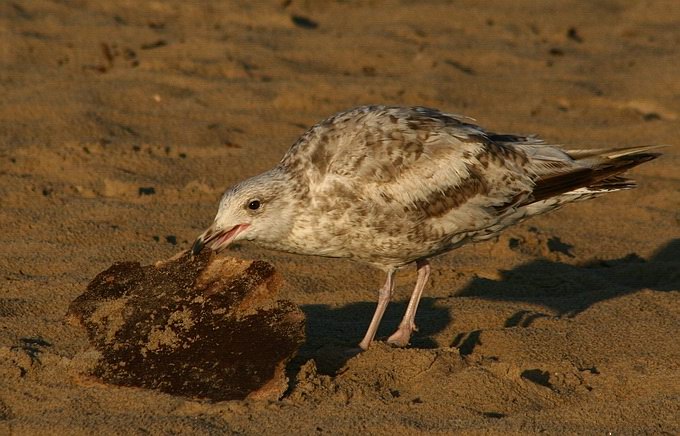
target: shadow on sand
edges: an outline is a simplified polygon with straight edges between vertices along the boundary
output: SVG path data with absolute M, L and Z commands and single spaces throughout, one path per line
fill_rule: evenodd
M 646 260 L 633 253 L 619 259 L 594 261 L 580 265 L 572 265 L 544 260 L 537 260 L 503 272 L 501 280 L 492 280 L 481 278 L 475 278 L 463 289 L 455 294 L 459 296 L 476 297 L 492 300 L 527 302 L 544 306 L 556 312 L 558 316 L 572 317 L 601 301 L 632 293 L 642 289 L 650 289 L 660 291 L 678 290 L 680 286 L 680 239 L 674 239 L 657 251 L 650 259 Z M 540 317 L 527 311 L 519 311 L 506 321 L 505 327 L 522 326 L 529 326 L 533 319 Z
M 301 307 L 306 317 L 306 341 L 295 360 L 300 364 L 311 358 L 315 359 L 319 373 L 333 374 L 344 365 L 347 360 L 360 352 L 357 345 L 363 336 L 376 307 L 376 302 L 359 302 L 336 308 L 331 308 L 326 305 L 306 305 Z M 434 348 L 438 346 L 431 337 L 446 327 L 450 321 L 449 311 L 444 307 L 436 304 L 437 300 L 433 298 L 423 297 L 420 303 L 417 316 L 419 332 L 412 337 L 411 346 L 417 348 Z M 408 301 L 394 301 L 388 306 L 375 339 L 384 340 L 395 331 L 406 309 Z
M 543 306 L 550 310 L 551 314 L 521 309 L 506 320 L 505 327 L 528 327 L 538 318 L 552 316 L 572 317 L 599 302 L 645 289 L 668 291 L 680 289 L 680 239 L 673 239 L 646 260 L 633 253 L 619 259 L 596 261 L 580 265 L 572 265 L 540 259 L 503 272 L 500 280 L 475 278 L 455 296 L 476 297 L 489 300 L 525 302 Z M 359 302 L 336 308 L 330 308 L 325 305 L 307 305 L 302 307 L 307 319 L 306 341 L 292 365 L 296 367 L 311 358 L 315 359 L 320 373 L 332 374 L 342 367 L 348 359 L 357 354 L 358 350 L 347 351 L 362 337 L 375 308 L 375 302 Z M 438 346 L 431 337 L 445 328 L 451 320 L 449 310 L 436 299 L 424 297 L 418 310 L 417 321 L 420 330 L 412 339 L 411 348 L 432 348 Z M 395 330 L 406 308 L 406 301 L 392 302 L 387 310 L 377 337 L 383 339 Z M 452 346 L 459 347 L 462 355 L 470 354 L 478 341 L 480 331 L 474 331 L 453 337 Z
M 550 310 L 551 314 L 529 310 L 521 310 L 515 313 L 505 321 L 504 327 L 529 327 L 536 319 L 555 316 L 564 317 L 573 317 L 599 302 L 647 289 L 666 292 L 680 289 L 680 239 L 673 239 L 646 260 L 635 254 L 630 254 L 620 259 L 594 261 L 580 265 L 572 265 L 544 260 L 537 260 L 517 267 L 511 270 L 502 272 L 500 281 L 481 278 L 475 278 L 463 289 L 455 294 L 459 296 L 476 297 L 490 300 L 524 302 L 543 306 Z M 476 330 L 466 333 L 461 333 L 454 338 L 451 345 L 459 348 L 462 355 L 471 354 L 478 343 L 481 332 Z

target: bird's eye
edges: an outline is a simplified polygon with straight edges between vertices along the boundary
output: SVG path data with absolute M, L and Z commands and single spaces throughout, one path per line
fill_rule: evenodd
M 257 210 L 260 208 L 261 204 L 262 203 L 258 200 L 251 200 L 248 204 L 248 208 L 251 210 Z

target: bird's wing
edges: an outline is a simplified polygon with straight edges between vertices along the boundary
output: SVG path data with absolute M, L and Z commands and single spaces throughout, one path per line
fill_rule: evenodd
M 411 215 L 417 221 L 428 219 L 454 219 L 455 227 L 462 228 L 471 223 L 482 225 L 506 209 L 521 201 L 531 193 L 533 176 L 526 155 L 504 143 L 522 138 L 490 134 L 462 117 L 424 108 L 363 107 L 334 116 L 309 130 L 284 158 L 283 164 L 306 179 L 307 184 L 322 197 L 326 193 L 336 198 L 344 195 L 358 202 L 376 204 L 382 210 Z M 465 223 L 461 222 L 457 216 L 465 217 Z M 536 140 L 523 138 L 528 143 Z
M 370 204 L 378 212 L 406 215 L 416 223 L 427 221 L 439 223 L 442 232 L 468 231 L 493 225 L 522 208 L 532 205 L 528 210 L 543 213 L 541 202 L 575 192 L 589 196 L 608 190 L 624 189 L 634 185 L 616 175 L 656 155 L 647 153 L 645 147 L 622 150 L 575 151 L 571 154 L 558 146 L 546 144 L 537 137 L 490 133 L 463 117 L 421 107 L 407 108 L 376 106 L 364 106 L 334 116 L 313 127 L 288 151 L 281 164 L 296 175 L 316 194 L 314 198 L 333 197 L 334 205 L 360 203 L 362 212 L 370 212 Z M 574 195 L 564 198 L 564 202 L 574 201 Z M 559 203 L 552 200 L 546 207 Z
M 375 106 L 362 106 L 333 116 L 310 128 L 290 149 L 281 162 L 290 172 L 299 172 L 312 183 L 318 182 L 328 174 L 365 180 L 369 178 L 374 181 L 386 181 L 417 163 L 422 155 L 432 155 L 444 144 L 436 138 L 446 130 L 449 135 L 454 135 L 453 140 L 475 142 L 470 137 L 484 133 L 478 126 L 464 122 L 466 118 L 420 107 L 410 108 Z

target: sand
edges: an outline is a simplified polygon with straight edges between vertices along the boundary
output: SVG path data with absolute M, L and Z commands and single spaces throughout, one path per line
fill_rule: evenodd
M 680 119 L 680 9 L 675 1 L 390 1 L 164 2 L 13 0 L 0 4 L 0 434 L 166 434 L 170 433 L 313 434 L 517 433 L 680 434 Z M 633 170 L 640 188 L 571 206 L 513 228 L 496 240 L 462 248 L 433 261 L 434 273 L 415 321 L 421 326 L 409 349 L 396 349 L 380 344 L 357 356 L 345 353 L 361 339 L 373 310 L 382 273 L 351 262 L 274 253 L 243 244 L 230 250 L 228 255 L 270 261 L 287 281 L 279 296 L 299 304 L 307 317 L 307 342 L 289 368 L 291 386 L 283 400 L 208 403 L 142 389 L 111 387 L 79 377 L 88 362 L 86 334 L 64 320 L 68 305 L 97 273 L 122 260 L 150 264 L 184 250 L 213 219 L 219 195 L 228 185 L 272 167 L 306 127 L 339 110 L 370 103 L 424 105 L 467 115 L 493 130 L 535 134 L 573 148 L 671 143 L 662 158 Z M 415 278 L 414 267 L 397 275 L 397 292 L 378 336 L 384 338 L 397 326 Z

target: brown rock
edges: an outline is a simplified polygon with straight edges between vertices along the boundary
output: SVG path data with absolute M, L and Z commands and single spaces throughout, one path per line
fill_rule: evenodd
M 121 385 L 157 389 L 167 393 L 219 401 L 249 398 L 276 399 L 287 389 L 285 366 L 304 340 L 304 315 L 293 303 L 273 299 L 282 280 L 271 265 L 266 262 L 219 258 L 207 251 L 196 257 L 183 253 L 165 262 L 143 267 L 135 262 L 117 263 L 95 277 L 85 292 L 70 304 L 68 317 L 86 328 L 91 342 L 102 355 L 91 373 L 105 382 Z

